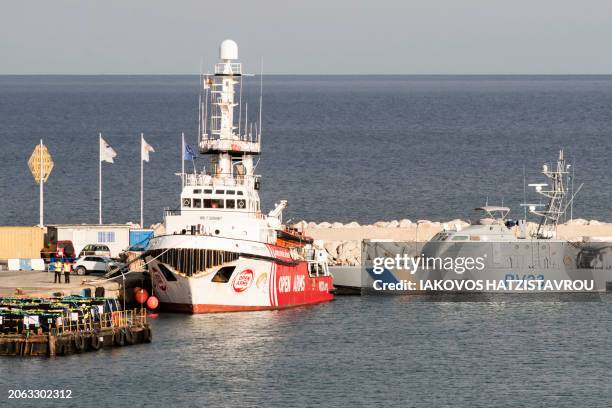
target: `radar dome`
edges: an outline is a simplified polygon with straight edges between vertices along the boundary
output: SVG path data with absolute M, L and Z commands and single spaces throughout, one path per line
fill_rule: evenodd
M 234 60 L 238 59 L 238 47 L 236 42 L 230 39 L 225 39 L 220 45 L 220 59 L 225 60 Z

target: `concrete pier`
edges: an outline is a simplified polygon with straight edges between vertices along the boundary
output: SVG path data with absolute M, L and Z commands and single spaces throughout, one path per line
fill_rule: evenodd
M 82 289 L 89 288 L 93 295 L 95 288 L 100 286 L 105 288 L 105 297 L 111 297 L 118 298 L 120 291 L 120 284 L 115 281 L 107 281 L 98 275 L 91 275 L 81 276 L 74 274 L 70 274 L 70 283 L 64 284 L 64 275 L 62 274 L 62 283 L 54 283 L 54 273 L 50 272 L 32 271 L 0 271 L 0 297 L 7 296 L 23 295 L 35 297 L 46 297 L 51 295 L 52 293 L 61 292 L 65 295 L 80 294 Z

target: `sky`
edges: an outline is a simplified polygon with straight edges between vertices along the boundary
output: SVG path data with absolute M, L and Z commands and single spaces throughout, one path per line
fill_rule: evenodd
M 233 1 L 189 0 L 103 0 L 0 0 L 0 74 L 193 74 L 199 72 L 201 59 L 207 68 L 218 58 L 218 44 L 225 38 L 234 39 L 239 44 L 241 60 L 258 73 L 261 59 L 266 74 L 612 74 L 612 0 L 377 0 L 361 1 L 314 0 L 302 1 L 281 0 Z

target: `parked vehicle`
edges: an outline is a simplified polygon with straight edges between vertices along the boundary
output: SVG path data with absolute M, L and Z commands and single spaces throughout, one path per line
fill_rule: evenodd
M 76 260 L 73 266 L 73 271 L 78 275 L 84 275 L 88 274 L 92 272 L 100 272 L 104 273 L 113 268 L 121 267 L 122 264 L 116 261 L 109 257 L 99 256 L 85 256 Z
M 48 243 L 41 251 L 41 257 L 48 263 L 51 257 L 59 257 L 76 258 L 76 253 L 72 241 L 68 240 L 61 240 L 54 242 Z
M 107 257 L 111 256 L 110 248 L 106 245 L 96 244 L 91 244 L 87 245 L 80 251 L 79 257 L 91 255 Z

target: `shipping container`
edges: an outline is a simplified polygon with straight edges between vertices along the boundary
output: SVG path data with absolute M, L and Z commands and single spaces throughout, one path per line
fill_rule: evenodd
M 44 246 L 44 233 L 43 228 L 36 226 L 0 226 L 0 259 L 25 258 L 40 258 L 40 253 Z
M 122 252 L 128 249 L 130 244 L 130 232 L 131 226 L 127 224 L 106 224 L 100 225 L 77 224 L 73 225 L 52 225 L 48 226 L 45 243 L 49 244 L 54 242 L 67 240 L 72 241 L 77 256 L 87 244 L 99 244 L 108 246 L 112 257 L 116 257 Z
M 133 250 L 143 250 L 147 247 L 149 240 L 153 237 L 154 233 L 152 229 L 131 229 L 130 232 L 130 248 Z

